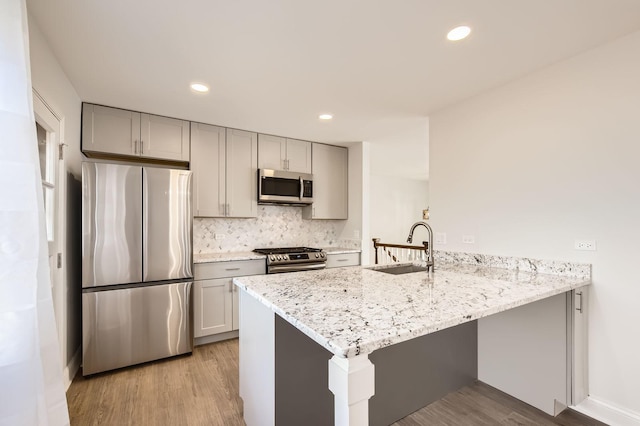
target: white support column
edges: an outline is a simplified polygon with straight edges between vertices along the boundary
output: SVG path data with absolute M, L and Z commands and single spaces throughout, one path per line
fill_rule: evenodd
M 368 401 L 375 392 L 375 368 L 368 358 L 368 355 L 364 354 L 351 358 L 342 358 L 334 355 L 329 361 L 329 388 L 335 396 L 335 426 L 368 426 Z

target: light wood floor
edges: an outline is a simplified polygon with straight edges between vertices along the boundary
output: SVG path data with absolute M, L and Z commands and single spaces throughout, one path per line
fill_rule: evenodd
M 238 339 L 196 347 L 192 356 L 179 357 L 84 378 L 78 373 L 67 393 L 71 425 L 225 425 L 244 425 L 241 412 L 242 402 L 238 395 Z M 594 426 L 603 424 L 569 410 L 554 418 L 487 385 L 479 382 L 472 386 L 461 389 L 397 422 L 397 426 L 448 425 L 462 426 L 491 425 L 557 425 L 574 426 L 581 425 Z

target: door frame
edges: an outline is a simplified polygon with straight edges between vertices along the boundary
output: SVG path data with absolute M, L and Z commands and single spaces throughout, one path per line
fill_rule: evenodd
M 70 290 L 67 283 L 66 252 L 67 241 L 66 222 L 66 171 L 64 155 L 60 155 L 66 145 L 64 141 L 64 118 L 53 109 L 38 92 L 35 88 L 32 88 L 34 117 L 36 122 L 46 130 L 48 134 L 52 132 L 55 136 L 53 143 L 52 164 L 55 164 L 56 169 L 54 173 L 55 183 L 55 199 L 53 208 L 55 212 L 53 220 L 54 244 L 48 244 L 49 254 L 53 253 L 53 258 L 50 263 L 51 271 L 51 290 L 61 363 L 60 369 L 67 370 L 69 358 L 67 345 L 68 339 L 68 294 Z M 65 388 L 71 383 L 68 374 L 64 374 Z M 60 267 L 57 267 L 57 256 L 61 256 Z

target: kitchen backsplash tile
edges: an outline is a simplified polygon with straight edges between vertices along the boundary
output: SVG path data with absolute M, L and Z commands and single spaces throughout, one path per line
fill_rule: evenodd
M 360 240 L 339 240 L 345 221 L 327 220 L 302 220 L 302 207 L 274 206 L 263 205 L 258 207 L 258 216 L 254 218 L 194 218 L 193 228 L 194 254 L 209 253 L 234 252 L 250 251 L 259 247 L 293 246 L 340 247 L 360 249 Z M 215 239 L 216 235 L 224 235 L 223 239 Z

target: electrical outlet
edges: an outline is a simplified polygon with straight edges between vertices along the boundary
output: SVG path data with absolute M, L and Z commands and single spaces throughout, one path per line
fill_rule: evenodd
M 439 244 L 444 245 L 447 243 L 447 238 L 446 233 L 438 232 L 436 232 L 435 235 L 435 244 Z
M 428 220 L 429 218 L 429 209 L 425 209 L 423 210 L 422 211 L 422 216 L 423 220 Z
M 574 248 L 577 250 L 596 251 L 597 249 L 595 240 L 575 240 L 574 244 Z
M 474 244 L 475 242 L 475 237 L 472 235 L 463 235 L 462 238 L 462 242 L 466 244 Z
M 226 237 L 226 235 L 221 233 L 218 233 L 214 234 L 214 239 L 217 240 L 224 240 Z

